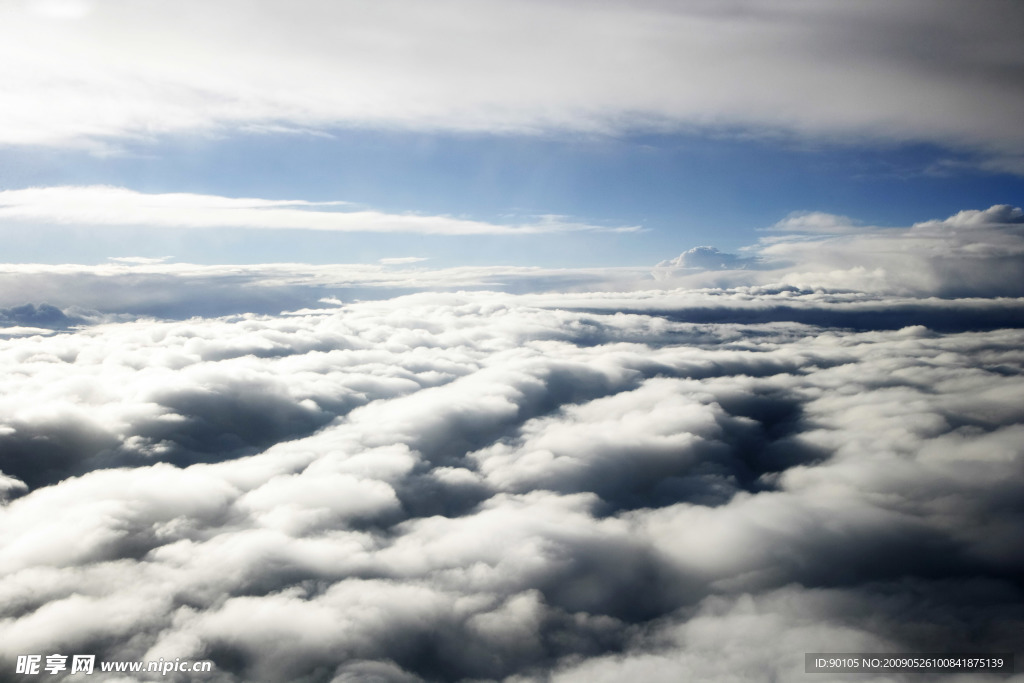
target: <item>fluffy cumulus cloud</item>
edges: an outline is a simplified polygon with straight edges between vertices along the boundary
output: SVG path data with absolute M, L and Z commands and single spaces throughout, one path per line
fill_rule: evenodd
M 425 5 L 397 0 L 345 3 L 304 0 L 283 6 L 273 1 L 209 3 L 187 0 L 168 7 L 125 0 L 18 0 L 0 8 L 0 56 L 7 67 L 0 78 L 5 100 L 0 122 L 3 143 L 103 145 L 171 133 L 240 130 L 322 135 L 335 126 L 363 125 L 437 130 L 531 132 L 565 129 L 604 133 L 628 127 L 661 130 L 699 126 L 801 135 L 923 140 L 978 151 L 989 166 L 1019 170 L 1024 143 L 1019 123 L 1024 105 L 1019 74 L 1024 55 L 1011 27 L 1022 21 L 1019 4 L 1008 0 L 817 3 L 793 0 L 668 3 L 663 1 L 583 3 L 577 1 L 443 0 Z
M 1024 624 L 1024 450 L 1024 337 L 1021 300 L 917 298 L 777 285 L 698 292 L 682 290 L 565 293 L 433 292 L 314 306 L 286 313 L 191 317 L 87 316 L 0 340 L 0 671 L 11 681 L 18 654 L 94 653 L 100 660 L 211 660 L 215 671 L 179 681 L 437 681 L 802 680 L 805 651 L 1014 651 Z M 913 227 L 906 238 L 953 230 L 986 230 L 1020 215 L 996 209 Z M 20 321 L 57 316 L 40 307 L 3 313 Z M 903 680 L 892 674 L 860 675 L 858 681 Z M 963 674 L 952 681 L 996 680 Z

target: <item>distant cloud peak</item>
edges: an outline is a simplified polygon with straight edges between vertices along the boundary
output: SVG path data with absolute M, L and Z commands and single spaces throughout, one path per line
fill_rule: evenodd
M 857 223 L 849 217 L 822 212 L 808 211 L 792 213 L 769 229 L 775 231 L 827 234 L 835 234 L 851 232 L 858 228 Z
M 696 247 L 656 265 L 651 274 L 657 280 L 692 287 L 727 287 L 768 284 L 813 289 L 884 292 L 912 295 L 965 296 L 1024 296 L 1024 228 L 1024 210 L 1002 203 L 983 210 L 963 210 L 947 218 L 918 222 L 909 227 L 880 227 L 863 225 L 848 217 L 818 212 L 795 212 L 773 225 L 755 245 L 745 248 L 751 257 L 742 257 L 707 246 Z
M 661 268 L 698 269 L 707 270 L 722 270 L 743 269 L 757 264 L 757 260 L 752 258 L 745 258 L 734 254 L 723 252 L 712 246 L 697 246 L 686 251 L 672 259 L 660 262 L 656 267 Z
M 932 220 L 918 223 L 913 227 L 937 227 L 942 226 L 955 227 L 1007 226 L 1019 224 L 1024 224 L 1024 209 L 1007 204 L 999 204 L 984 210 L 964 210 L 944 220 Z

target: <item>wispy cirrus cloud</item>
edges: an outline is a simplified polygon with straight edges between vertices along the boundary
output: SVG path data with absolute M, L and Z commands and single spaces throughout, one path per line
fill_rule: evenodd
M 410 233 L 440 235 L 520 235 L 575 231 L 632 232 L 640 230 L 640 226 L 607 227 L 578 222 L 563 216 L 547 215 L 535 217 L 533 221 L 507 225 L 440 215 L 400 214 L 361 209 L 338 210 L 352 204 L 341 201 L 274 200 L 255 198 L 233 198 L 211 195 L 183 193 L 148 194 L 120 187 L 102 186 L 56 186 L 0 191 L 0 219 L 39 224 L 69 224 L 95 226 L 126 226 L 140 228 L 230 228 L 382 233 Z

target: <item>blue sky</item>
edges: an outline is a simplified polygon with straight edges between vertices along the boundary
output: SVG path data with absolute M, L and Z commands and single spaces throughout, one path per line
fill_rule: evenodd
M 202 264 L 274 262 L 373 263 L 383 258 L 417 257 L 432 266 L 499 265 L 590 267 L 651 265 L 702 244 L 730 251 L 758 242 L 762 231 L 797 211 L 847 216 L 860 226 L 898 227 L 997 204 L 1018 205 L 1024 192 L 1024 102 L 1018 80 L 1024 49 L 1001 29 L 1021 8 L 1000 2 L 944 4 L 923 16 L 921 2 L 867 3 L 843 7 L 788 0 L 768 3 L 610 3 L 597 8 L 577 3 L 441 2 L 428 9 L 408 3 L 255 3 L 214 8 L 186 3 L 179 12 L 109 0 L 28 0 L 5 8 L 8 63 L 30 67 L 31 78 L 8 74 L 9 104 L 0 124 L 0 209 L 7 262 L 102 263 L 110 257 L 147 257 Z M 350 216 L 345 228 L 253 221 L 241 225 L 205 215 L 176 218 L 180 209 L 167 195 L 213 198 L 312 202 L 305 212 L 374 212 L 374 218 L 420 216 L 421 224 L 374 228 Z M 157 201 L 159 216 L 98 215 L 75 203 L 100 186 L 123 190 L 128 203 Z M 473 226 L 427 228 L 432 219 L 470 221 Z M 16 193 L 33 188 L 52 190 L 32 200 Z M 59 192 L 77 187 L 74 202 Z
M 455 215 L 499 223 L 553 213 L 606 227 L 641 226 L 639 232 L 544 235 L 540 251 L 537 236 L 387 236 L 284 231 L 255 235 L 245 229 L 200 235 L 194 231 L 141 235 L 124 228 L 99 239 L 94 231 L 57 249 L 32 237 L 20 242 L 26 258 L 48 262 L 105 260 L 109 256 L 164 256 L 195 263 L 250 263 L 277 259 L 317 263 L 367 261 L 407 253 L 431 259 L 432 264 L 484 263 L 555 266 L 648 265 L 704 243 L 730 251 L 757 241 L 757 233 L 794 211 L 819 211 L 849 216 L 874 225 L 899 226 L 1011 200 L 1021 195 L 1024 184 L 1019 176 L 968 168 L 939 173 L 928 169 L 950 156 L 942 147 L 919 145 L 831 145 L 809 149 L 767 140 L 713 139 L 692 134 L 588 138 L 333 130 L 330 137 L 247 135 L 223 139 L 169 140 L 109 158 L 83 152 L 10 150 L 7 187 L 47 185 L 113 185 L 150 193 L 185 192 L 225 196 L 320 201 L 342 200 L 384 211 Z

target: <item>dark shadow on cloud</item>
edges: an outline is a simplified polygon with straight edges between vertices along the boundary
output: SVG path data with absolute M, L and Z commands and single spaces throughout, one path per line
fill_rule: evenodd
M 570 474 L 540 473 L 522 482 L 516 490 L 527 490 L 536 487 L 567 494 L 589 492 L 600 496 L 599 514 L 609 516 L 628 510 L 664 507 L 682 503 L 711 507 L 727 504 L 739 491 L 754 493 L 776 489 L 770 475 L 797 465 L 807 465 L 826 460 L 831 454 L 826 450 L 801 441 L 798 436 L 807 426 L 802 422 L 803 410 L 801 402 L 783 391 L 768 387 L 746 391 L 722 391 L 714 399 L 724 410 L 714 413 L 719 435 L 694 439 L 683 446 L 667 443 L 590 443 L 579 458 Z M 521 435 L 503 437 L 501 444 L 520 450 L 529 449 Z M 551 416 L 556 420 L 563 418 L 571 423 L 572 417 L 556 413 Z M 677 370 L 676 376 L 692 376 Z
M 744 392 L 723 392 L 716 395 L 716 401 L 731 415 L 749 420 L 725 431 L 725 439 L 735 460 L 733 475 L 742 489 L 751 492 L 771 490 L 775 487 L 765 475 L 778 473 L 799 465 L 809 465 L 826 460 L 831 454 L 827 450 L 799 439 L 799 435 L 808 428 L 804 418 L 803 402 L 798 398 L 778 389 L 767 387 Z
M 614 618 L 566 611 L 548 602 L 540 591 L 533 588 L 501 595 L 478 595 L 490 609 L 469 613 L 449 605 L 421 617 L 408 618 L 409 605 L 395 602 L 404 596 L 399 582 L 369 582 L 363 587 L 367 592 L 384 591 L 380 614 L 368 633 L 355 633 L 329 649 L 315 643 L 316 637 L 304 640 L 299 635 L 311 627 L 298 621 L 278 623 L 284 635 L 280 642 L 270 642 L 259 648 L 229 629 L 210 637 L 204 655 L 213 661 L 219 670 L 245 681 L 332 681 L 331 671 L 348 669 L 352 663 L 361 662 L 355 670 L 380 674 L 383 678 L 355 678 L 342 680 L 429 681 L 500 680 L 513 675 L 542 675 L 564 657 L 577 658 L 624 650 L 634 629 Z M 297 595 L 292 591 L 294 606 L 315 608 L 323 596 L 312 594 Z M 302 619 L 297 611 L 283 618 Z M 528 623 L 515 623 L 524 616 Z
M 706 349 L 723 348 L 727 349 L 739 346 L 740 350 L 751 352 L 747 357 L 704 358 L 672 365 L 654 362 L 638 361 L 633 366 L 644 373 L 644 378 L 659 377 L 698 379 L 708 379 L 741 375 L 756 378 L 764 378 L 785 374 L 801 374 L 812 368 L 827 368 L 847 364 L 849 360 L 842 358 L 828 358 L 810 354 L 803 358 L 791 359 L 772 357 L 762 349 L 743 348 L 742 344 L 711 339 L 699 344 Z
M 31 423 L 14 423 L 12 433 L 0 435 L 0 471 L 24 481 L 32 489 L 56 483 L 71 476 L 78 476 L 97 469 L 146 466 L 159 462 L 167 462 L 182 467 L 201 462 L 221 462 L 260 452 L 273 444 L 311 434 L 358 403 L 349 400 L 338 413 L 324 411 L 282 395 L 271 387 L 257 383 L 238 382 L 204 389 L 194 388 L 159 394 L 153 400 L 174 412 L 173 417 L 138 418 L 127 437 L 142 437 L 143 443 L 125 439 L 83 418 L 67 415 Z
M 703 586 L 677 570 L 649 548 L 619 540 L 592 539 L 563 545 L 556 550 L 555 565 L 558 569 L 538 583 L 548 603 L 570 613 L 582 613 L 608 616 L 625 623 L 637 624 L 668 614 L 702 595 Z
M 420 471 L 405 478 L 395 486 L 395 491 L 404 511 L 411 517 L 427 517 L 437 515 L 448 517 L 459 517 L 470 513 L 495 493 L 492 489 L 479 482 L 446 482 L 431 475 L 431 470 L 423 467 Z
M 61 416 L 34 423 L 13 423 L 13 432 L 0 435 L 0 471 L 20 479 L 31 489 L 56 483 L 70 476 L 82 474 L 92 468 L 92 460 L 117 448 L 121 444 L 118 437 L 82 419 L 72 416 Z
M 238 444 L 265 448 L 287 436 L 309 433 L 333 417 L 325 414 L 313 407 L 302 406 L 261 383 L 240 383 L 208 389 L 186 390 L 155 397 L 156 401 L 185 418 L 186 427 L 182 429 L 174 428 L 172 434 L 175 441 L 204 453 L 217 450 L 224 445 Z
M 600 371 L 576 364 L 552 363 L 535 370 L 535 374 L 524 377 L 515 386 L 515 410 L 505 412 L 496 412 L 480 405 L 445 406 L 443 393 L 439 399 L 436 420 L 409 437 L 408 442 L 423 458 L 416 475 L 398 484 L 397 493 L 405 509 L 414 517 L 437 515 L 458 516 L 467 513 L 492 493 L 486 486 L 444 483 L 427 475 L 436 467 L 475 467 L 467 457 L 470 453 L 514 436 L 525 421 L 558 411 L 563 405 L 581 403 L 635 387 L 642 377 L 638 375 L 620 381 Z
M 684 452 L 662 449 L 633 448 L 629 453 L 608 452 L 605 457 L 597 457 L 584 476 L 567 486 L 547 485 L 561 493 L 595 492 L 605 501 L 608 515 L 617 510 L 691 502 L 704 505 L 718 505 L 728 501 L 738 490 L 757 491 L 772 487 L 761 476 L 825 458 L 827 453 L 789 438 L 797 432 L 801 411 L 798 401 L 779 392 L 733 395 L 727 402 L 726 410 L 747 421 L 725 420 L 722 441 L 701 442 Z M 799 361 L 787 362 L 755 357 L 731 362 L 671 366 L 643 363 L 635 365 L 636 373 L 617 380 L 581 365 L 550 365 L 538 376 L 540 383 L 521 383 L 516 412 L 501 416 L 478 409 L 445 410 L 440 404 L 436 423 L 416 433 L 409 442 L 422 456 L 426 471 L 437 466 L 473 467 L 467 460 L 468 454 L 494 444 L 515 442 L 520 426 L 532 419 L 556 414 L 565 406 L 576 405 L 635 388 L 647 378 L 658 377 L 710 378 L 737 375 L 760 377 L 799 372 L 804 368 Z M 487 487 L 464 485 L 454 488 L 429 477 L 413 478 L 402 482 L 397 490 L 404 507 L 414 517 L 434 515 L 457 516 L 469 511 L 489 494 Z
M 794 540 L 785 558 L 778 558 L 779 578 L 808 587 L 831 587 L 854 586 L 870 582 L 893 581 L 908 578 L 931 580 L 962 578 L 987 578 L 1010 581 L 1024 588 L 1024 581 L 990 564 L 970 557 L 961 544 L 940 531 L 897 522 L 884 527 L 858 528 L 854 521 L 838 518 L 832 521 L 837 530 L 815 529 L 816 533 Z
M 514 434 L 518 427 L 527 420 L 558 410 L 562 405 L 583 402 L 635 387 L 640 380 L 639 376 L 619 381 L 602 372 L 577 364 L 553 363 L 537 370 L 536 374 L 515 385 L 519 393 L 515 398 L 515 410 L 501 414 L 480 406 L 464 406 L 454 409 L 439 409 L 436 423 L 414 434 L 410 442 L 431 466 L 463 466 L 467 454 Z
M 404 623 L 391 628 L 384 639 L 355 648 L 358 653 L 323 652 L 300 654 L 280 652 L 274 661 L 276 678 L 268 678 L 265 654 L 228 641 L 214 642 L 206 654 L 219 669 L 248 681 L 282 680 L 329 683 L 333 681 L 368 681 L 393 683 L 412 681 L 500 680 L 512 675 L 535 674 L 542 677 L 561 659 L 586 657 L 625 650 L 631 630 L 606 619 L 585 620 L 546 605 L 541 605 L 542 611 L 534 632 L 482 639 L 472 626 L 462 619 L 442 616 L 429 623 Z M 349 678 L 333 678 L 337 671 L 348 673 Z
M 880 635 L 904 644 L 908 651 L 939 651 L 1016 652 L 1015 670 L 1019 671 L 1022 657 L 1020 635 L 1024 630 L 1024 586 L 1006 581 L 980 577 L 951 577 L 932 580 L 909 579 L 868 583 L 860 589 L 861 599 L 846 600 L 844 605 L 849 611 L 836 614 L 841 620 L 868 620 Z
M 1011 301 L 1006 303 L 996 302 L 977 308 L 957 307 L 953 306 L 940 308 L 898 303 L 883 307 L 851 309 L 843 307 L 810 308 L 787 306 L 771 306 L 760 308 L 731 308 L 727 306 L 711 308 L 685 308 L 670 310 L 637 310 L 621 309 L 621 313 L 657 316 L 675 322 L 706 324 L 760 324 L 782 322 L 791 322 L 821 327 L 845 329 L 854 331 L 895 330 L 913 326 L 922 326 L 940 333 L 977 332 L 1024 327 L 1024 304 Z M 592 309 L 573 309 L 591 313 L 600 312 Z
M 198 462 L 218 462 L 258 452 L 276 443 L 310 434 L 334 419 L 337 415 L 296 401 L 279 393 L 274 387 L 258 383 L 241 381 L 199 389 L 188 389 L 155 395 L 154 401 L 174 412 L 175 420 L 158 419 L 137 425 L 136 433 L 161 447 L 152 459 L 184 466 Z
M 684 502 L 711 507 L 727 503 L 739 490 L 754 493 L 776 488 L 770 476 L 797 465 L 808 465 L 828 459 L 829 452 L 797 438 L 806 425 L 802 423 L 803 410 L 800 400 L 770 387 L 743 392 L 734 390 L 715 397 L 726 413 L 721 416 L 721 439 L 698 440 L 685 448 L 635 445 L 624 451 L 620 446 L 591 446 L 584 468 L 569 477 L 537 480 L 532 484 L 564 494 L 591 492 L 601 497 L 600 514 L 607 516 L 625 510 L 666 506 Z M 738 374 L 761 377 L 799 370 L 798 365 L 760 367 L 755 358 L 751 364 L 740 363 L 726 368 L 676 369 L 672 373 L 654 372 L 611 385 L 607 377 L 568 367 L 551 369 L 541 391 L 520 404 L 516 419 L 491 424 L 467 417 L 448 422 L 447 439 L 418 441 L 427 468 L 397 484 L 397 493 L 408 513 L 414 517 L 435 515 L 456 516 L 467 514 L 494 492 L 481 482 L 448 483 L 429 476 L 430 468 L 437 466 L 475 467 L 467 458 L 473 451 L 497 444 L 516 445 L 520 437 L 519 427 L 530 420 L 547 416 L 558 419 L 562 408 L 635 388 L 644 379 L 657 376 L 716 377 Z

